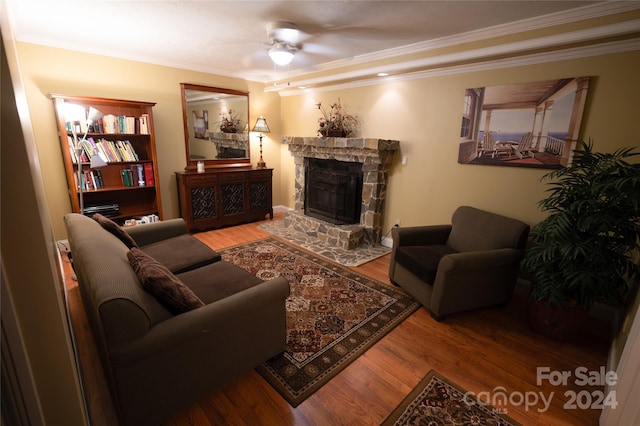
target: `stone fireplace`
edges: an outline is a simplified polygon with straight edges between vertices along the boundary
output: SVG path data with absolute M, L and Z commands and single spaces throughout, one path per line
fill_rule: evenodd
M 378 245 L 382 239 L 383 213 L 389 167 L 392 162 L 394 153 L 399 149 L 399 141 L 368 138 L 339 138 L 297 137 L 283 136 L 282 143 L 287 144 L 295 164 L 295 202 L 294 211 L 287 214 L 285 221 L 307 233 L 311 233 L 330 244 L 350 249 L 354 248 L 361 244 Z M 311 158 L 361 164 L 362 186 L 360 192 L 360 210 L 359 221 L 354 224 L 335 224 L 303 214 L 305 209 L 306 168 Z

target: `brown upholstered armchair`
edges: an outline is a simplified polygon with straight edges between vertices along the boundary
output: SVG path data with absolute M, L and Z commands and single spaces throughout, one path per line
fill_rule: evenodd
M 393 246 L 389 269 L 389 276 L 392 283 L 403 288 L 430 311 L 431 315 L 438 321 L 448 314 L 483 307 L 508 303 L 512 295 L 530 227 L 521 221 L 462 205 L 453 214 L 451 224 L 400 228 L 392 228 Z

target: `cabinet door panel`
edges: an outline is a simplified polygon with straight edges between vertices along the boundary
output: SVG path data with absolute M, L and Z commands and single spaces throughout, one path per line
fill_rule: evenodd
M 244 204 L 244 183 L 235 183 L 231 184 L 220 184 L 222 197 L 223 215 L 240 214 L 245 211 Z
M 216 215 L 216 192 L 214 187 L 195 187 L 191 189 L 191 206 L 193 219 L 198 220 L 214 218 Z
M 265 180 L 265 182 L 249 182 L 249 210 L 260 210 L 269 208 L 268 184 Z

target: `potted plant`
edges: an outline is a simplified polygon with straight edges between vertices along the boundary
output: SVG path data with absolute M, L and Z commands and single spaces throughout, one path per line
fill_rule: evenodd
M 618 306 L 624 302 L 629 292 L 629 286 L 640 276 L 639 267 L 632 259 L 640 247 L 640 164 L 631 164 L 626 160 L 639 154 L 632 148 L 622 148 L 610 153 L 594 152 L 592 142 L 579 141 L 579 147 L 574 152 L 574 158 L 570 166 L 547 173 L 541 180 L 549 180 L 548 197 L 539 202 L 541 210 L 551 212 L 548 217 L 532 228 L 532 245 L 525 254 L 522 265 L 531 277 L 529 320 L 534 329 L 557 339 L 563 339 L 576 330 L 572 318 L 579 321 L 594 303 L 612 304 Z
M 325 137 L 351 137 L 355 131 L 358 124 L 358 116 L 344 113 L 339 97 L 338 102 L 331 105 L 328 113 L 326 112 L 321 103 L 317 103 L 316 106 L 321 112 L 323 116 L 318 119 L 318 135 Z

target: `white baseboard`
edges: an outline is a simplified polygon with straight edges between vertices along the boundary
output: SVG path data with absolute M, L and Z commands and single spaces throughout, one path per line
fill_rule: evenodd
M 278 206 L 273 206 L 274 214 L 277 213 L 285 213 L 289 211 L 293 210 L 293 209 L 283 205 L 276 205 Z
M 393 244 L 393 239 L 390 237 L 383 237 L 381 241 L 381 245 L 391 248 Z

